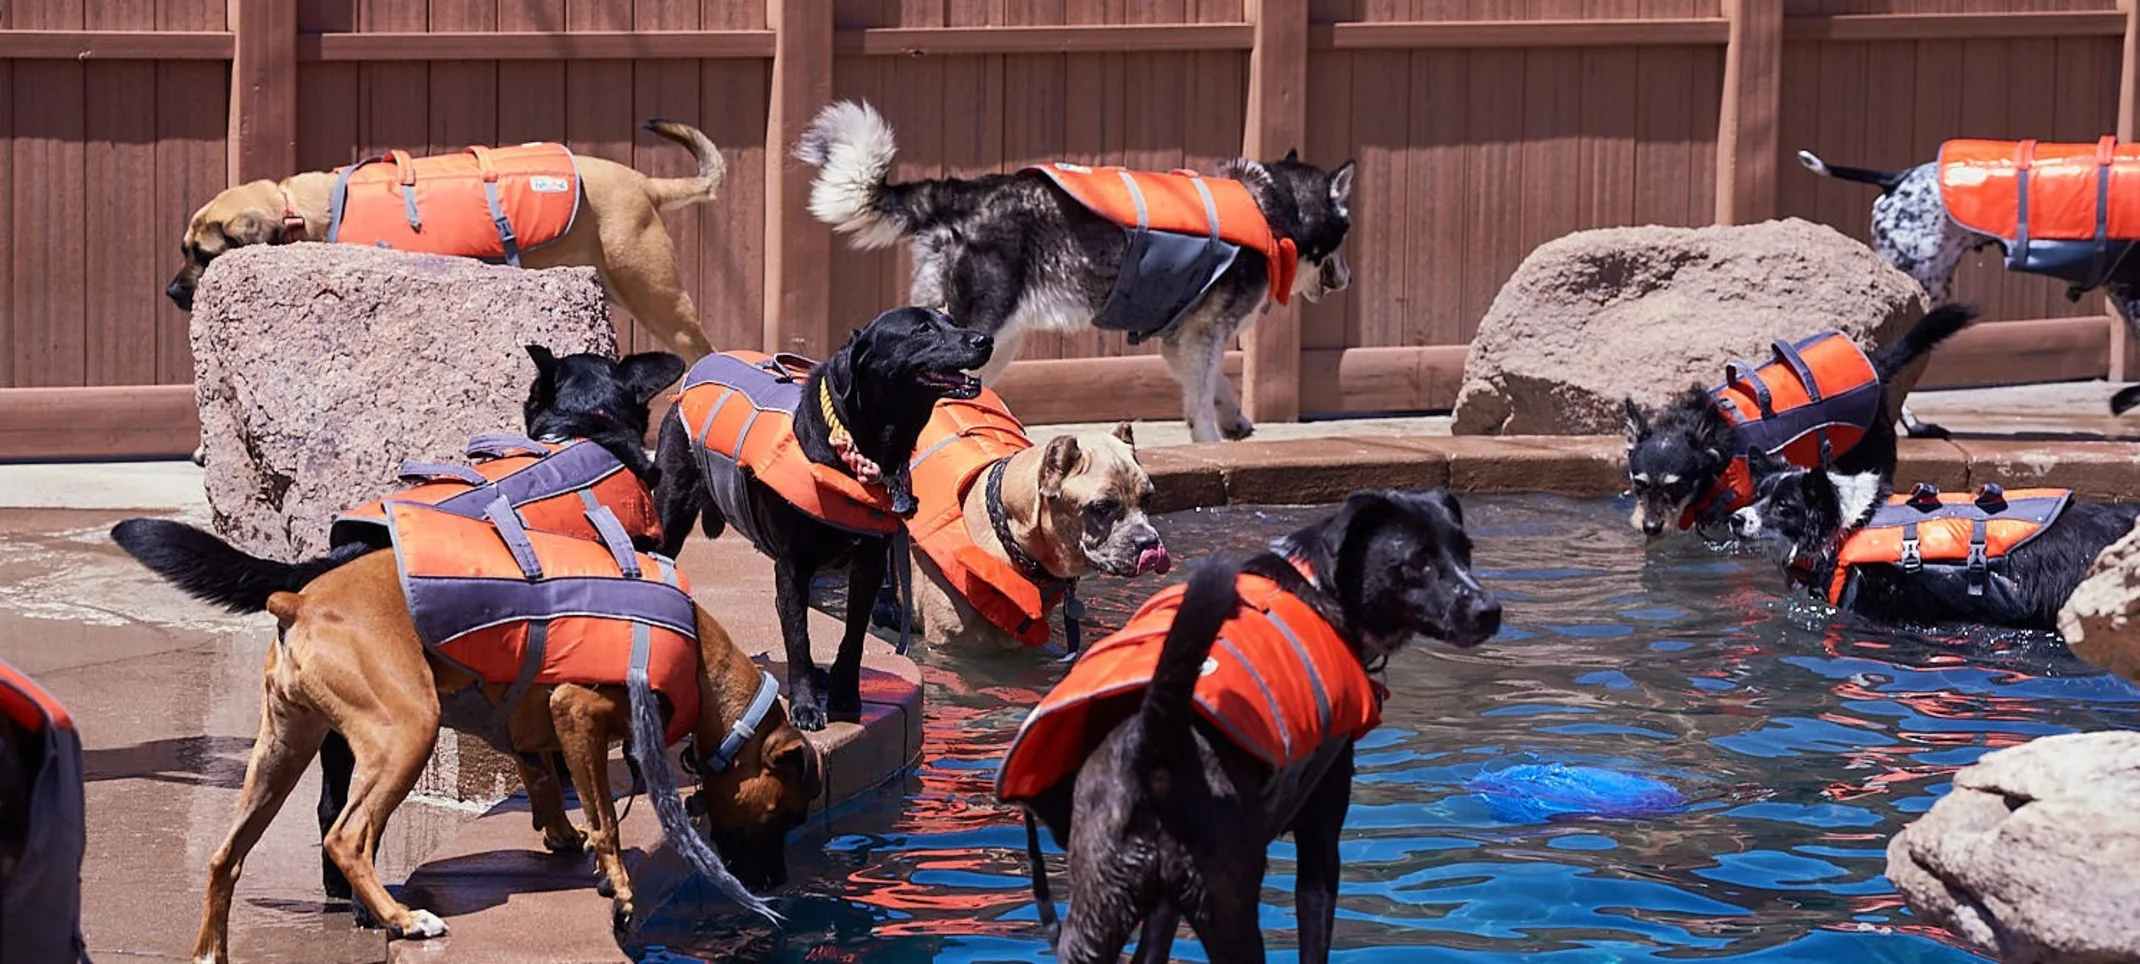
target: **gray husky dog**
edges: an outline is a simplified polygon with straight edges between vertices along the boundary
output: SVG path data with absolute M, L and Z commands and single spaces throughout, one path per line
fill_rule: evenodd
M 1354 164 L 1349 160 L 1329 172 L 1299 161 L 1296 152 L 1270 163 L 1239 159 L 1222 164 L 1216 176 L 1241 182 L 1279 245 L 1289 243 L 1298 260 L 1288 291 L 1283 271 L 1262 251 L 1138 229 L 1095 213 L 1040 168 L 976 178 L 889 182 L 896 151 L 892 129 L 868 104 L 839 101 L 819 113 L 795 149 L 797 158 L 819 169 L 809 210 L 865 250 L 911 240 L 915 264 L 910 303 L 944 308 L 960 325 L 993 335 L 997 350 L 979 377 L 993 383 L 1015 358 L 1023 333 L 1035 327 L 1075 332 L 1089 325 L 1130 331 L 1132 342 L 1156 336 L 1170 370 L 1182 386 L 1184 416 L 1197 442 L 1246 438 L 1253 430 L 1221 368 L 1225 346 L 1276 294 L 1317 300 L 1348 285 L 1351 273 L 1338 249 L 1346 237 Z M 1282 281 L 1273 292 L 1273 269 Z

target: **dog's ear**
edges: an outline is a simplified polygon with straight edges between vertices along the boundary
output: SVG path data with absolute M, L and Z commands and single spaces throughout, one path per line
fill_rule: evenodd
M 557 360 L 553 353 L 546 347 L 538 344 L 526 344 L 525 350 L 535 365 L 541 378 L 547 380 L 556 368 Z
M 1299 163 L 1299 158 L 1297 148 L 1289 148 L 1281 160 L 1282 162 Z
M 1748 466 L 1756 479 L 1767 475 L 1789 470 L 1791 466 L 1787 461 L 1778 457 L 1766 450 L 1758 447 L 1750 447 L 1747 454 Z
M 1329 196 L 1332 203 L 1342 209 L 1348 205 L 1354 179 L 1355 161 L 1348 159 L 1332 172 L 1330 177 Z
M 272 243 L 279 239 L 281 228 L 279 221 L 246 211 L 220 224 L 219 228 L 233 247 Z
M 1331 524 L 1322 532 L 1324 555 L 1333 561 L 1329 585 L 1341 591 L 1362 584 L 1362 572 L 1373 531 L 1384 523 L 1400 507 L 1387 494 L 1379 492 L 1363 492 L 1352 495 Z
M 785 777 L 800 790 L 805 798 L 813 800 L 822 793 L 822 778 L 816 755 L 806 740 L 798 736 L 792 739 L 770 738 L 764 741 L 762 748 L 763 762 L 767 769 Z
M 682 357 L 666 352 L 647 352 L 630 355 L 623 359 L 619 366 L 621 378 L 638 403 L 642 405 L 649 404 L 665 388 L 684 374 L 686 367 Z
M 1134 437 L 1133 426 L 1130 421 L 1124 420 L 1117 423 L 1112 433 L 1115 437 L 1134 450 L 1136 445 Z
M 1631 395 L 1623 398 L 1624 429 L 1629 444 L 1637 443 L 1651 434 L 1651 428 L 1647 414 Z
M 1061 495 L 1062 487 L 1069 476 L 1075 471 L 1081 452 L 1075 437 L 1070 435 L 1060 435 L 1051 439 L 1044 450 L 1042 467 L 1039 479 L 1039 488 L 1042 498 L 1052 501 Z

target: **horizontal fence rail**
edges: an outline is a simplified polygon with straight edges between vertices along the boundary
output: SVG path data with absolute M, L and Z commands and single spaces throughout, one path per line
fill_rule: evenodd
M 1918 13 L 1787 0 L 1539 0 L 1533 20 L 1380 18 L 1350 0 L 1187 0 L 1156 5 L 1169 22 L 955 23 L 990 4 L 948 2 L 933 24 L 875 0 L 740 2 L 720 16 L 696 3 L 655 0 L 536 17 L 436 0 L 382 13 L 354 0 L 228 0 L 227 15 L 172 29 L 95 29 L 94 4 L 38 22 L 0 3 L 0 129 L 13 173 L 0 175 L 0 227 L 18 248 L 0 266 L 0 459 L 177 455 L 197 436 L 183 317 L 159 301 L 177 229 L 216 185 L 283 176 L 391 146 L 546 138 L 671 174 L 686 160 L 631 134 L 638 117 L 703 115 L 732 164 L 724 198 L 672 225 L 700 313 L 724 345 L 823 354 L 870 308 L 898 300 L 906 279 L 905 255 L 852 253 L 806 212 L 810 175 L 788 152 L 814 113 L 836 96 L 871 98 L 901 130 L 901 178 L 1005 169 L 1041 157 L 1154 166 L 1198 166 L 1235 153 L 1272 158 L 1294 148 L 1323 165 L 1354 155 L 1363 169 L 1349 242 L 1356 286 L 1333 303 L 1276 309 L 1255 320 L 1225 364 L 1254 419 L 1448 408 L 1460 383 L 1469 337 L 1507 273 L 1535 243 L 1584 227 L 1647 223 L 1745 223 L 1786 215 L 1812 217 L 1861 237 L 1871 192 L 1798 173 L 1788 152 L 1813 143 L 1844 164 L 1914 164 L 1947 135 L 2089 139 L 2110 128 L 2134 137 L 2134 1 L 2074 0 L 2061 10 L 2011 10 L 1989 0 L 1921 0 Z M 2002 277 L 1992 263 L 1964 271 L 1961 296 L 1987 299 L 1999 321 L 1967 331 L 1936 356 L 1925 386 L 2127 376 L 2126 336 L 2095 298 L 2067 308 L 2049 285 Z M 1157 356 L 1106 337 L 1035 336 L 1000 388 L 1032 422 L 1177 416 L 1180 392 Z M 65 236 L 125 208 L 101 195 L 135 189 L 154 197 L 157 218 L 113 254 Z M 1976 128 L 1962 101 L 1999 104 L 1995 132 Z M 1101 2 L 1063 0 L 1061 18 L 1106 20 Z M 1998 77 L 1945 61 L 1956 54 L 1997 58 Z M 38 236 L 77 246 L 59 255 L 19 250 Z M 993 5 L 998 20 L 1041 19 L 1013 2 Z M 128 117 L 125 136 L 100 130 L 107 115 Z M 147 137 L 146 154 L 103 149 Z M 128 115 L 127 84 L 150 102 Z M 217 97 L 213 122 L 195 102 Z M 38 87 L 64 94 L 47 109 Z

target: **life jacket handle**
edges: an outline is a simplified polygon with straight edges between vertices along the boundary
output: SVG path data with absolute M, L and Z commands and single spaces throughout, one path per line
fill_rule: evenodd
M 450 479 L 457 480 L 473 486 L 481 486 L 489 483 L 489 479 L 472 469 L 464 466 L 413 460 L 404 461 L 397 472 L 400 481 L 416 483 L 424 483 Z
M 528 437 L 512 433 L 482 433 L 471 438 L 465 454 L 470 457 L 497 458 L 523 454 L 540 457 L 550 454 L 550 450 L 541 443 Z
M 2004 496 L 2003 487 L 1996 483 L 1986 482 L 1979 490 L 1974 499 L 1975 504 L 1987 513 L 1996 514 L 2004 511 L 2009 504 Z
M 803 381 L 816 366 L 817 362 L 797 354 L 781 351 L 758 363 L 757 367 L 770 374 L 777 380 L 783 383 L 791 383 Z
M 1763 419 L 1773 418 L 1775 414 L 1773 408 L 1771 395 L 1767 387 L 1758 375 L 1756 367 L 1742 359 L 1733 359 L 1727 363 L 1725 368 L 1727 385 L 1734 384 L 1744 385 L 1754 396 Z
M 506 497 L 501 494 L 486 506 L 484 514 L 494 527 L 521 569 L 524 576 L 530 582 L 539 581 L 543 576 L 541 564 L 527 533 L 516 512 Z
M 620 521 L 609 506 L 597 503 L 588 507 L 584 513 L 618 566 L 621 576 L 630 579 L 640 579 L 642 574 L 635 549 L 628 534 Z
M 1915 484 L 1906 504 L 1921 511 L 1933 511 L 1940 507 L 1940 491 L 1936 486 L 1929 483 L 1921 482 Z

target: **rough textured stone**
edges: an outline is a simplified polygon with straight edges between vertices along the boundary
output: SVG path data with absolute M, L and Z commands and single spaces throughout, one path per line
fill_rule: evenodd
M 1917 914 L 1977 945 L 2008 964 L 2123 962 L 2140 960 L 2140 846 L 2140 811 L 2132 803 L 2140 794 L 2140 733 L 2106 732 L 2046 737 L 1989 754 L 1956 775 L 1954 790 L 1889 842 L 1887 874 Z
M 2140 627 L 2132 619 L 2140 607 L 2140 526 L 2103 550 L 2060 612 L 2060 629 L 2073 652 L 2095 665 L 2140 683 Z
M 395 488 L 396 470 L 403 459 L 456 460 L 472 434 L 520 428 L 522 405 L 535 370 L 523 346 L 542 343 L 558 354 L 616 351 L 615 333 L 593 268 L 531 271 L 458 259 L 321 243 L 239 248 L 213 261 L 201 281 L 192 318 L 192 342 L 206 458 L 206 488 L 217 529 L 246 551 L 284 560 L 324 551 L 332 515 Z
M 1868 346 L 1892 342 L 1924 312 L 1922 289 L 1862 245 L 1823 225 L 1791 219 L 1737 227 L 1676 228 L 1656 226 L 1586 230 L 1541 245 L 1521 264 L 1499 293 L 1471 344 L 1453 421 L 1455 434 L 1617 434 L 1622 427 L 1621 398 L 1628 394 L 1651 404 L 1696 382 L 1713 385 L 1731 357 L 1765 362 L 1773 339 L 1797 339 L 1832 327 Z M 1916 381 L 1915 369 L 1898 380 L 1901 396 Z

